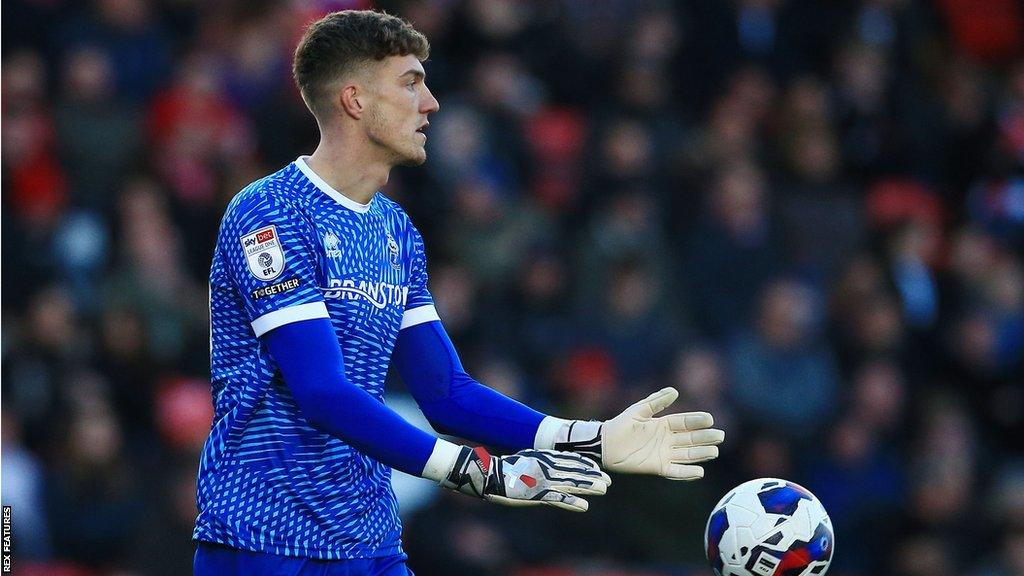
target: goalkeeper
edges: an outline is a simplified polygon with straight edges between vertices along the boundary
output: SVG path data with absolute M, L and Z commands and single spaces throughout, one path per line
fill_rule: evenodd
M 310 25 L 296 51 L 293 70 L 300 93 L 319 124 L 321 139 L 315 152 L 246 187 L 231 201 L 221 224 L 210 275 L 211 377 L 215 414 L 212 429 L 201 454 L 198 482 L 195 571 L 197 575 L 325 574 L 408 575 L 400 541 L 401 527 L 390 482 L 391 468 L 433 480 L 443 487 L 503 505 L 548 505 L 579 512 L 588 509 L 584 496 L 604 494 L 611 480 L 604 471 L 650 474 L 678 480 L 699 479 L 704 473 L 698 463 L 716 457 L 724 434 L 713 428 L 709 413 L 657 415 L 678 396 L 670 387 L 655 393 L 608 422 L 567 421 L 541 414 L 476 382 L 465 372 L 439 319 L 428 290 L 423 240 L 402 208 L 377 192 L 387 181 L 391 167 L 424 163 L 427 119 L 440 106 L 425 84 L 426 39 L 403 20 L 370 10 L 333 13 Z M 384 381 L 392 362 L 434 429 L 513 452 L 505 457 L 448 442 L 411 426 L 384 405 Z

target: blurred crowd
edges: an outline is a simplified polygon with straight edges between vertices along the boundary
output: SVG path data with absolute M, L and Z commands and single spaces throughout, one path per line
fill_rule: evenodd
M 716 500 L 741 480 L 766 476 L 792 479 L 818 494 L 838 532 L 834 576 L 1021 576 L 1024 569 L 1024 7 L 1018 0 L 601 0 L 427 0 L 372 3 L 412 21 L 432 42 L 427 81 L 439 99 L 424 167 L 396 170 L 384 191 L 408 210 L 427 240 L 431 293 L 467 368 L 479 381 L 561 417 L 604 418 L 665 384 L 681 389 L 677 410 L 709 410 L 728 435 L 720 458 L 693 485 L 619 476 L 587 514 L 501 508 L 440 491 L 424 480 L 397 479 L 411 568 L 419 574 L 540 576 L 708 574 L 702 547 L 703 526 Z M 207 279 L 217 226 L 227 202 L 241 187 L 316 148 L 316 127 L 290 81 L 290 58 L 305 23 L 331 10 L 370 7 L 366 1 L 5 0 L 2 57 L 2 500 L 13 507 L 16 573 L 65 576 L 190 574 L 197 456 L 212 419 L 208 366 Z M 396 378 L 388 402 L 407 415 L 416 411 Z

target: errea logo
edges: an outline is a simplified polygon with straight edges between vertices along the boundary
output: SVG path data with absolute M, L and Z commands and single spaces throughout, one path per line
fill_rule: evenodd
M 337 259 L 342 257 L 342 251 L 338 248 L 340 241 L 337 235 L 333 232 L 329 232 L 324 235 L 323 240 L 325 248 L 325 254 L 327 258 L 333 258 Z

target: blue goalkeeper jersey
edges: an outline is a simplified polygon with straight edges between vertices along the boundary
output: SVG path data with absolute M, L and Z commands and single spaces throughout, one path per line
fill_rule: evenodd
M 211 377 L 215 418 L 201 457 L 198 480 L 198 516 L 193 539 L 266 553 L 326 559 L 373 558 L 401 553 L 399 518 L 389 468 L 360 453 L 340 439 L 312 428 L 304 419 L 260 336 L 279 326 L 308 319 L 330 318 L 344 355 L 346 378 L 383 402 L 385 380 L 393 348 L 401 328 L 438 319 L 426 283 L 426 266 L 422 239 L 400 206 L 377 193 L 365 206 L 342 195 L 317 176 L 301 158 L 281 170 L 246 187 L 231 202 L 222 221 L 210 275 Z

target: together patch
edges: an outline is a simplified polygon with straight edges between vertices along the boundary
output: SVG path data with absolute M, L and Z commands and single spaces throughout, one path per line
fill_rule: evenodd
M 299 278 L 292 278 L 269 286 L 265 286 L 252 291 L 251 294 L 252 299 L 256 300 L 284 293 L 295 289 L 300 286 L 301 282 Z

